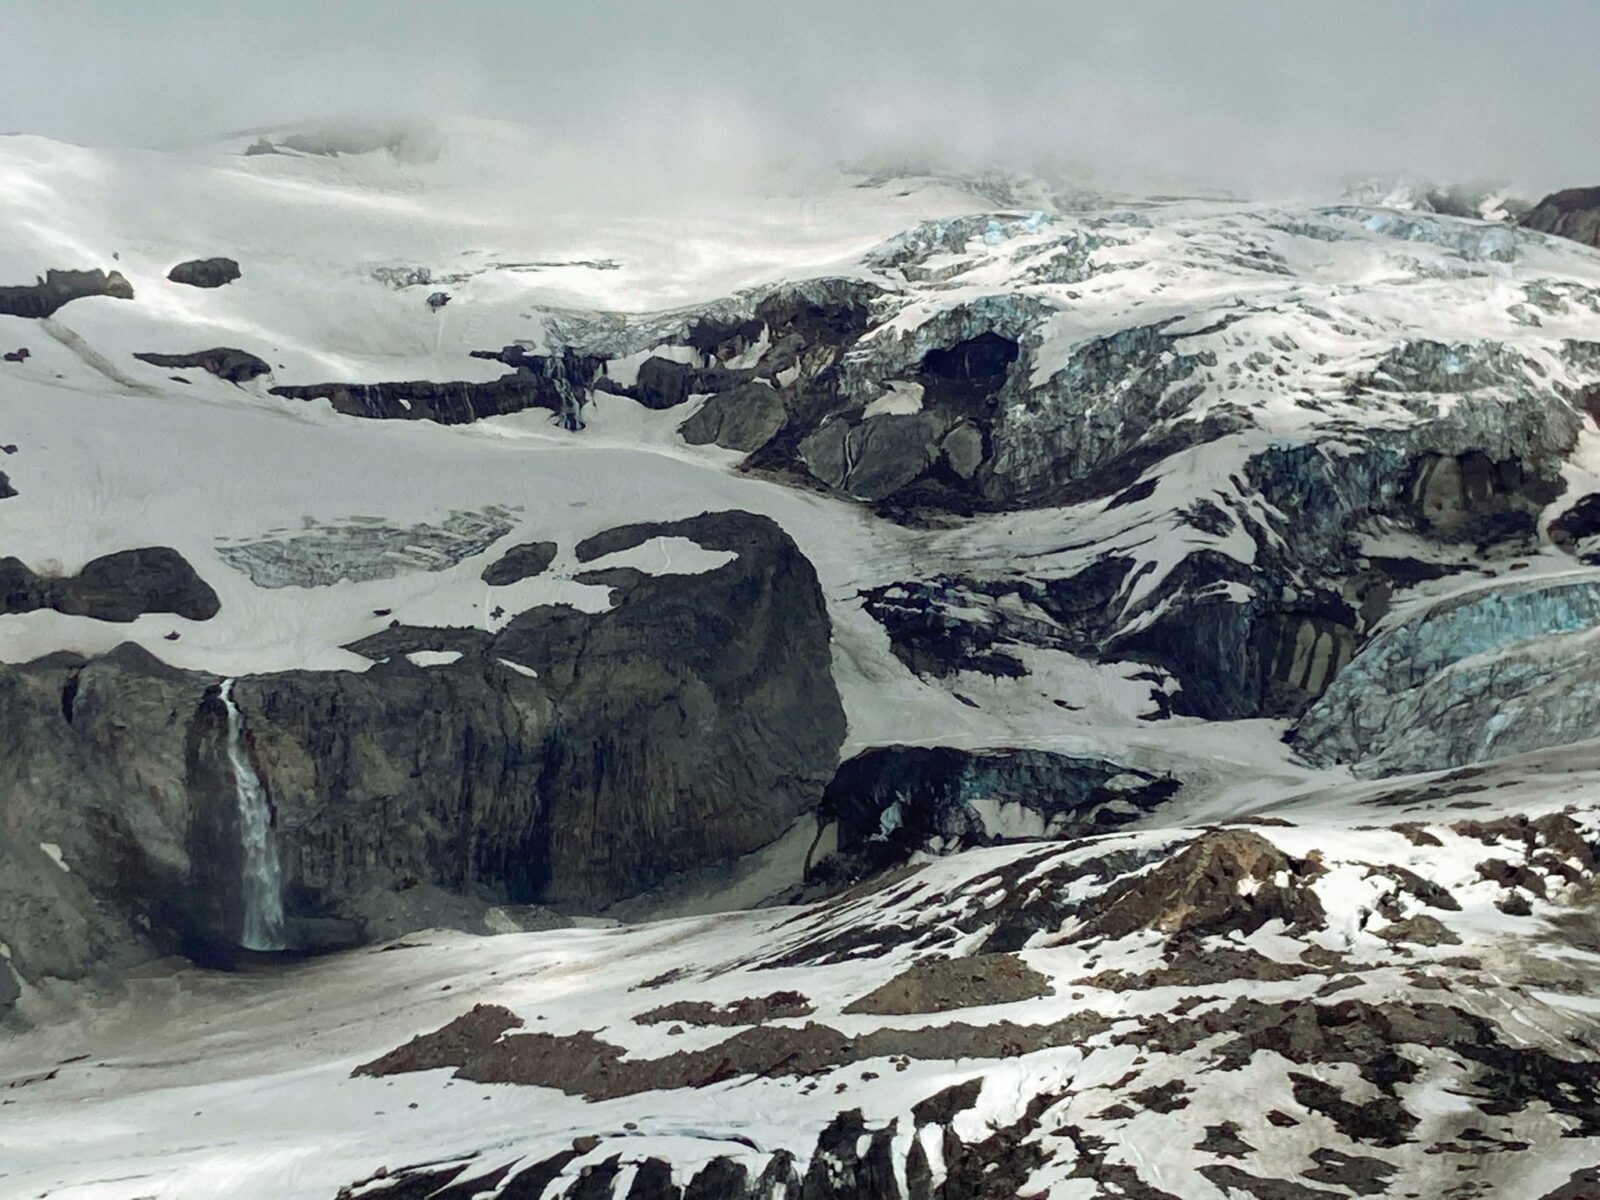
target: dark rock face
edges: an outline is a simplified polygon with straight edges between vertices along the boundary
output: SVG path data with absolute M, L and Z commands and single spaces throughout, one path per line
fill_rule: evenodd
M 76 576 L 61 578 L 40 577 L 17 558 L 0 559 L 0 612 L 17 613 L 46 609 L 108 621 L 129 622 L 145 613 L 168 612 L 193 620 L 208 620 L 220 610 L 218 596 L 177 551 L 165 546 L 117 552 L 88 562 Z
M 1137 817 L 1176 791 L 1177 783 L 1103 760 L 1021 749 L 975 752 L 946 747 L 929 748 L 896 746 L 870 750 L 842 764 L 824 794 L 821 819 L 836 822 L 839 853 L 878 867 L 901 861 L 917 850 L 960 848 L 1009 840 L 1003 833 L 992 832 L 980 810 L 990 805 L 995 821 L 1007 808 L 1028 814 L 1024 824 L 1037 823 L 1036 836 L 1071 837 L 1109 830 Z
M 1521 225 L 1534 230 L 1567 238 L 1591 246 L 1600 247 L 1600 186 L 1564 190 L 1547 196 L 1522 218 Z
M 771 386 L 760 382 L 751 382 L 711 397 L 679 430 L 685 441 L 692 445 L 714 444 L 724 448 L 748 452 L 759 450 L 781 429 L 786 419 L 786 413 L 780 396 Z
M 14 351 L 7 352 L 0 356 L 5 361 L 19 364 L 25 362 L 32 354 L 25 346 Z
M 271 369 L 267 363 L 255 355 L 233 348 L 220 347 L 192 353 L 182 354 L 135 353 L 134 358 L 155 366 L 170 369 L 182 369 L 199 368 L 227 381 L 238 384 L 269 373 Z
M 557 546 L 555 542 L 544 541 L 521 544 L 511 547 L 495 562 L 486 567 L 481 574 L 482 581 L 492 586 L 507 586 L 527 578 L 535 577 L 547 569 L 557 553 Z
M 239 263 L 224 256 L 204 259 L 191 260 L 175 265 L 166 277 L 172 282 L 205 289 L 212 289 L 221 287 L 241 277 Z
M 1006 651 L 1005 645 L 1018 643 L 1002 623 L 963 622 L 952 619 L 946 611 L 962 605 L 962 596 L 969 587 L 987 596 L 989 590 L 976 581 L 937 578 L 925 581 L 906 581 L 867 590 L 862 594 L 866 611 L 888 631 L 892 653 L 911 670 L 926 677 L 948 678 L 962 671 L 978 672 L 997 678 L 1020 678 L 1027 672 L 1020 658 Z
M 474 356 L 494 359 L 515 367 L 515 371 L 491 382 L 443 381 L 414 381 L 361 384 L 329 383 L 272 387 L 271 394 L 306 400 L 327 399 L 337 412 L 370 419 L 431 420 L 441 424 L 461 424 L 536 407 L 561 412 L 564 388 L 586 391 L 593 386 L 604 363 L 600 358 L 537 357 L 513 346 L 498 352 L 474 352 Z
M 807 468 L 820 481 L 863 501 L 885 500 L 924 474 L 934 464 L 947 424 L 934 413 L 887 414 L 871 417 L 853 425 L 841 418 L 829 422 L 802 443 L 801 452 Z
M 9 1006 L 14 1004 L 21 994 L 20 983 L 8 962 L 0 960 L 0 1014 Z
M 8 748 L 0 763 L 0 899 L 0 937 L 11 949 L 10 965 L 24 980 L 81 978 L 94 968 L 122 966 L 180 949 L 204 918 L 187 893 L 190 823 L 220 810 L 213 790 L 226 768 L 200 735 L 207 725 L 197 711 L 208 681 L 164 667 L 142 650 L 126 645 L 94 661 L 61 654 L 33 665 L 0 669 L 0 705 Z M 40 843 L 58 845 L 66 870 L 45 855 Z
M 0 286 L 0 315 L 39 319 L 50 317 L 64 305 L 76 299 L 99 296 L 130 300 L 135 298 L 131 284 L 117 271 L 107 272 L 96 269 L 87 271 L 65 270 L 50 270 L 32 285 L 16 286 Z
M 721 392 L 752 379 L 752 372 L 727 369 L 719 366 L 697 367 L 660 357 L 651 357 L 640 366 L 636 383 L 632 388 L 621 389 L 622 393 L 630 395 L 648 408 L 659 410 L 675 407 L 685 402 L 691 394 Z
M 1508 540 L 1530 541 L 1536 537 L 1536 519 L 1539 513 L 1560 495 L 1564 486 L 1559 479 L 1545 479 L 1527 472 L 1522 463 L 1514 459 L 1496 462 L 1483 453 L 1470 452 L 1452 457 L 1428 452 L 1413 463 L 1413 474 L 1406 495 L 1410 515 L 1426 533 L 1443 540 L 1487 545 Z
M 310 952 L 358 940 L 363 921 L 383 927 L 434 918 L 442 891 L 462 897 L 461 907 L 542 901 L 591 909 L 650 888 L 675 873 L 724 862 L 768 843 L 821 797 L 844 735 L 844 717 L 829 669 L 830 627 L 816 575 L 789 538 L 767 518 L 720 512 L 673 523 L 617 529 L 579 548 L 582 560 L 661 536 L 682 536 L 738 557 L 704 574 L 637 578 L 618 588 L 614 609 L 591 615 L 560 606 L 528 610 L 498 632 L 394 628 L 353 648 L 380 661 L 365 673 L 296 671 L 234 681 L 247 752 L 269 798 L 282 870 L 291 949 Z M 14 964 L 26 979 L 44 970 L 71 978 L 89 967 L 179 949 L 205 962 L 227 963 L 237 944 L 242 912 L 239 807 L 227 756 L 227 714 L 213 677 L 171 669 L 132 649 L 90 660 L 63 656 L 0 671 L 0 717 L 11 749 L 0 764 L 0 828 L 26 830 L 0 850 L 0 940 L 23 948 Z M 117 588 L 132 566 L 114 562 L 68 580 L 63 602 L 129 616 L 150 596 Z M 452 646 L 463 656 L 449 664 L 419 669 L 402 656 L 424 646 Z M 60 845 L 74 871 L 64 873 L 35 849 L 42 840 Z M 54 585 L 27 574 L 22 592 Z
M 1528 552 L 1536 543 L 1538 514 L 1564 490 L 1554 465 L 1472 451 L 1449 455 L 1431 451 L 1407 457 L 1383 448 L 1341 458 L 1312 447 L 1270 451 L 1252 460 L 1247 469 L 1252 482 L 1284 517 L 1267 529 L 1242 513 L 1236 514 L 1258 547 L 1257 560 L 1248 566 L 1208 549 L 1193 553 L 1137 608 L 1120 614 L 1123 625 L 1147 610 L 1157 617 L 1128 635 L 1103 628 L 1089 643 L 1100 657 L 1146 660 L 1171 672 L 1183 687 L 1171 703 L 1174 712 L 1214 719 L 1298 715 L 1327 690 L 1387 611 L 1392 592 L 1452 569 L 1420 561 L 1368 557 L 1359 550 L 1357 536 L 1364 528 L 1402 528 L 1427 541 L 1479 554 Z
M 562 902 L 591 908 L 648 889 L 679 870 L 730 859 L 765 843 L 819 797 L 843 736 L 843 716 L 828 670 L 828 621 L 814 574 L 787 536 L 765 519 L 723 512 L 667 525 L 627 527 L 579 547 L 580 561 L 659 536 L 683 536 L 739 558 L 705 575 L 639 577 L 616 594 L 616 608 L 596 615 L 553 606 L 522 613 L 495 636 L 438 643 L 431 631 L 392 630 L 381 644 L 357 643 L 357 652 L 396 657 L 360 676 L 292 672 L 239 683 L 235 693 L 250 722 L 262 775 L 284 820 L 285 870 L 317 908 L 415 877 L 453 888 L 487 887 L 516 903 Z M 417 670 L 398 655 L 423 646 L 449 645 L 465 655 L 452 665 Z
M 5 472 L 0 472 L 0 499 L 7 499 L 16 496 L 18 493 L 11 483 L 8 476 Z
M 1600 547 L 1588 541 L 1600 533 L 1600 493 L 1591 493 L 1582 497 L 1549 524 L 1547 531 L 1553 544 L 1591 565 L 1596 562 Z

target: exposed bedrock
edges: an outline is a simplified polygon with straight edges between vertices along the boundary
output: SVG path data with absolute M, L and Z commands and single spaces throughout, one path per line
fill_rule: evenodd
M 0 286 L 0 315 L 39 319 L 49 317 L 66 304 L 77 299 L 100 296 L 129 300 L 135 298 L 131 284 L 117 270 L 109 273 L 97 269 L 88 271 L 68 270 L 50 270 L 32 285 Z
M 474 356 L 500 360 L 517 369 L 489 382 L 420 380 L 368 384 L 332 383 L 275 386 L 270 391 L 275 395 L 304 400 L 327 399 L 336 412 L 370 419 L 431 420 L 441 424 L 462 424 L 532 408 L 561 412 L 564 387 L 591 388 L 602 367 L 604 359 L 535 356 L 513 346 L 498 352 L 475 352 Z
M 761 448 L 782 428 L 787 416 L 781 397 L 769 384 L 751 381 L 729 391 L 710 396 L 698 411 L 680 426 L 679 431 L 689 445 L 714 444 L 727 449 L 752 452 Z
M 291 948 L 304 950 L 475 914 L 489 906 L 557 903 L 591 911 L 684 871 L 725 862 L 766 844 L 819 800 L 836 764 L 845 719 L 830 673 L 830 625 L 811 565 L 778 526 L 765 518 L 734 512 L 611 531 L 577 549 L 584 562 L 659 537 L 683 537 L 736 557 L 702 574 L 652 576 L 634 571 L 604 613 L 545 606 L 522 613 L 499 631 L 393 628 L 352 647 L 378 661 L 365 673 L 300 671 L 235 679 L 232 690 L 251 764 L 273 810 Z M 23 900 L 0 904 L 0 941 L 28 948 L 13 963 L 25 977 L 76 971 L 164 948 L 223 958 L 239 940 L 238 808 L 225 753 L 227 716 L 215 677 L 172 670 L 130 649 L 87 661 L 63 655 L 0 672 L 0 722 L 15 733 L 0 770 L 0 828 L 7 830 L 0 888 Z M 440 666 L 413 666 L 406 653 L 444 646 L 461 656 Z M 40 843 L 58 846 L 70 872 L 53 864 Z M 65 943 L 51 929 L 76 930 Z
M 193 620 L 208 620 L 221 609 L 216 593 L 177 551 L 168 547 L 151 547 L 117 552 L 90 561 L 74 576 L 41 576 L 15 557 L 0 559 L 0 613 L 21 613 L 50 608 L 65 614 L 117 622 L 129 622 L 146 613 L 171 613 Z
M 164 667 L 141 649 L 128 645 L 90 662 L 60 654 L 28 666 L 0 668 L 0 704 L 8 749 L 0 758 L 0 940 L 8 946 L 10 966 L 25 980 L 77 979 L 96 968 L 125 966 L 155 953 L 177 949 L 184 934 L 204 918 L 183 893 L 190 870 L 189 829 L 202 827 L 205 813 L 220 811 L 198 776 L 213 784 L 221 778 L 217 761 L 208 773 L 200 766 L 199 709 L 208 681 Z
M 237 384 L 270 373 L 271 367 L 257 356 L 235 348 L 219 347 L 196 352 L 183 354 L 135 353 L 133 357 L 151 365 L 169 369 L 202 369 L 226 381 Z
M 1563 437 L 1553 446 L 1535 444 L 1449 452 L 1455 440 L 1441 437 L 1446 451 L 1375 446 L 1360 454 L 1336 454 L 1314 445 L 1270 452 L 1253 458 L 1246 471 L 1270 507 L 1261 522 L 1243 510 L 1236 514 L 1256 546 L 1254 561 L 1246 564 L 1214 550 L 1194 550 L 1148 597 L 1121 617 L 1124 630 L 1112 634 L 1102 654 L 1146 660 L 1170 670 L 1183 687 L 1173 709 L 1213 718 L 1298 714 L 1330 686 L 1385 614 L 1396 591 L 1460 567 L 1441 565 L 1432 558 L 1385 557 L 1366 551 L 1366 535 L 1406 534 L 1421 553 L 1431 546 L 1442 559 L 1526 552 L 1536 548 L 1538 512 L 1560 494 L 1559 463 L 1572 444 Z
M 1466 594 L 1429 608 L 1371 640 L 1298 725 L 1297 749 L 1315 762 L 1351 762 L 1359 774 L 1375 776 L 1446 768 L 1600 736 L 1600 582 L 1587 576 L 1497 586 Z
M 1591 246 L 1600 247 L 1600 187 L 1580 187 L 1554 193 L 1544 198 L 1522 218 L 1521 224 L 1537 231 L 1570 239 Z
M 482 581 L 492 586 L 506 586 L 543 573 L 555 558 L 558 548 L 555 542 L 542 541 L 518 544 L 510 547 L 493 563 L 484 568 L 481 574 Z
M 1546 531 L 1552 543 L 1588 565 L 1600 565 L 1600 541 L 1595 540 L 1600 533 L 1600 492 L 1592 492 L 1581 497 L 1549 524 Z
M 873 869 L 901 861 L 918 851 L 944 852 L 1023 839 L 1076 837 L 1111 830 L 1148 812 L 1178 789 L 1178 782 L 1101 759 L 1026 749 L 964 750 L 951 747 L 889 746 L 870 750 L 842 764 L 825 792 L 819 819 L 836 825 L 838 853 L 845 859 Z
M 185 261 L 176 265 L 169 271 L 167 278 L 173 282 L 204 289 L 216 289 L 241 278 L 239 263 L 223 256 Z
M 753 371 L 728 369 L 720 366 L 697 367 L 662 357 L 652 357 L 640 365 L 635 384 L 629 388 L 613 387 L 621 394 L 629 395 L 647 408 L 659 410 L 675 407 L 686 402 L 691 395 L 724 392 L 749 382 L 754 378 Z
M 1193 503 L 1176 515 L 1192 547 L 1151 586 L 1141 587 L 1142 574 L 1156 566 L 1114 549 L 1069 575 L 1040 579 L 951 575 L 899 582 L 863 592 L 866 610 L 887 629 L 894 654 L 920 675 L 946 678 L 963 671 L 1022 677 L 1028 647 L 1060 650 L 1095 660 L 1147 662 L 1177 681 L 1176 691 L 1151 693 L 1161 710 L 1213 719 L 1298 715 L 1330 685 L 1386 616 L 1397 592 L 1490 558 L 1504 562 L 1537 548 L 1538 514 L 1562 492 L 1561 466 L 1576 442 L 1580 417 L 1560 396 L 1513 408 L 1492 429 L 1468 399 L 1452 420 L 1352 448 L 1293 443 L 1261 451 L 1244 464 L 1237 495 Z M 1591 531 L 1588 510 L 1581 504 L 1552 524 L 1551 536 L 1579 553 Z M 1108 510 L 1147 499 L 1155 489 L 1134 487 L 1108 504 Z M 1372 538 L 1392 543 L 1387 555 L 1372 550 Z

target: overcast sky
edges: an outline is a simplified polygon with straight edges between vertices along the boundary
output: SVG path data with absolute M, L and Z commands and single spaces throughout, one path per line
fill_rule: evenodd
M 325 115 L 479 114 L 513 117 L 622 161 L 632 152 L 825 161 L 940 155 L 957 165 L 1063 163 L 1108 182 L 1217 185 L 1258 191 L 1305 186 L 1347 173 L 1404 171 L 1439 181 L 1502 177 L 1528 188 L 1599 182 L 1600 89 L 1594 86 L 1594 56 L 1600 49 L 1600 1 L 1576 0 L 779 0 L 0 0 L 0 126 L 92 143 L 162 144 Z

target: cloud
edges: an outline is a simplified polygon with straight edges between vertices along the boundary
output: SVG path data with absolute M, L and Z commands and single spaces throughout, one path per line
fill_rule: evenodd
M 1083 3 L 1072 0 L 560 0 L 314 0 L 171 0 L 135 6 L 116 0 L 8 0 L 0 9 L 0 125 L 91 143 L 169 144 L 337 113 L 380 117 L 469 113 L 509 117 L 590 154 L 625 178 L 634 162 L 681 163 L 712 173 L 741 166 L 936 155 L 960 165 L 1067 164 L 1108 182 L 1172 187 L 1200 185 L 1264 192 L 1310 186 L 1353 172 L 1403 171 L 1440 180 L 1500 177 L 1532 189 L 1594 181 L 1578 132 L 1600 126 L 1600 94 L 1589 82 L 1593 47 L 1600 44 L 1600 5 L 1584 0 L 1507 5 L 1499 0 L 1390 0 Z

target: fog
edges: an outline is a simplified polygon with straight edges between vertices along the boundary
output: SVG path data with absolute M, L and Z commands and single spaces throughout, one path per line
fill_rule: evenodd
M 1391 0 L 1078 3 L 1071 0 L 655 0 L 272 0 L 272 4 L 203 0 L 7 0 L 0 8 L 0 127 L 94 144 L 190 145 L 229 131 L 347 115 L 365 117 L 481 115 L 513 119 L 622 182 L 637 163 L 675 171 L 683 185 L 734 171 L 852 162 L 928 161 L 953 167 L 1053 165 L 1088 183 L 1168 188 L 1206 186 L 1258 193 L 1312 188 L 1353 173 L 1401 173 L 1438 182 L 1499 179 L 1529 190 L 1600 181 L 1591 153 L 1600 107 L 1590 70 L 1600 39 L 1600 5 L 1588 0 Z

